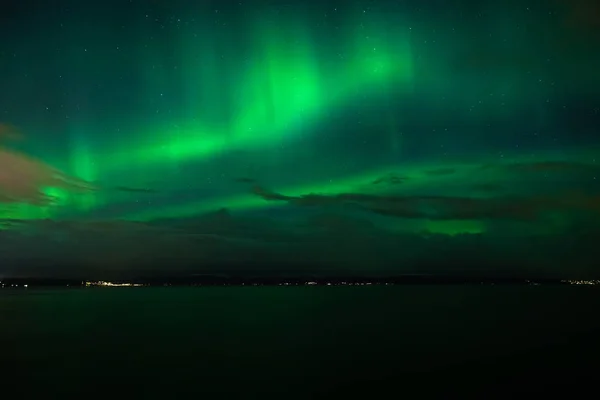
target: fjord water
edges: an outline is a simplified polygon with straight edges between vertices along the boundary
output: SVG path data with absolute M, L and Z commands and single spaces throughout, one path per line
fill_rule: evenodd
M 433 374 L 464 380 L 466 372 L 473 385 L 502 379 L 512 375 L 533 376 L 543 370 L 565 371 L 580 368 L 583 374 L 598 351 L 593 318 L 584 318 L 598 308 L 600 301 L 596 288 L 528 286 L 456 286 L 281 287 L 123 288 L 24 290 L 0 290 L 0 313 L 4 363 L 10 366 L 4 376 L 16 375 L 27 378 L 31 388 L 67 391 L 87 390 L 93 385 L 112 382 L 132 382 L 140 392 L 171 393 L 182 388 L 203 392 L 221 391 L 242 394 L 262 392 L 286 393 L 290 396 L 336 389 L 373 391 L 380 387 L 395 387 L 409 384 Z

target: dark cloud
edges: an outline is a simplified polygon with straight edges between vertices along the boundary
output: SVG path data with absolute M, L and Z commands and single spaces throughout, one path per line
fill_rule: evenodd
M 566 22 L 567 26 L 581 33 L 593 33 L 598 34 L 600 31 L 600 3 L 596 0 L 559 0 L 559 2 L 565 5 L 569 10 Z
M 264 199 L 268 201 L 290 201 L 296 198 L 289 196 L 287 196 L 274 192 L 270 191 L 262 187 L 258 186 L 254 186 L 252 190 L 253 193 Z
M 15 127 L 9 124 L 0 123 L 0 140 L 20 140 L 24 137 L 23 136 L 19 130 Z
M 267 201 L 281 201 L 300 206 L 311 206 L 350 205 L 378 214 L 400 218 L 415 219 L 446 220 L 471 220 L 494 219 L 524 221 L 535 221 L 548 212 L 588 211 L 597 214 L 600 210 L 597 196 L 571 195 L 552 197 L 498 197 L 486 198 L 464 197 L 434 196 L 399 196 L 346 193 L 331 195 L 310 194 L 299 196 L 288 196 L 256 187 L 253 192 Z
M 593 218 L 597 218 L 600 211 L 599 195 L 592 191 L 584 193 L 557 186 L 552 190 L 541 191 L 522 190 L 510 195 L 502 194 L 506 185 L 514 187 L 522 187 L 524 183 L 531 187 L 531 179 L 544 177 L 551 179 L 540 183 L 552 185 L 552 177 L 566 176 L 579 179 L 594 176 L 599 172 L 598 165 L 564 161 L 537 161 L 535 162 L 512 162 L 480 165 L 471 170 L 472 174 L 464 182 L 448 177 L 450 183 L 465 188 L 465 194 L 474 191 L 480 196 L 416 195 L 401 194 L 403 188 L 399 187 L 400 194 L 341 193 L 324 195 L 312 193 L 298 196 L 290 196 L 257 186 L 253 187 L 253 193 L 267 201 L 285 202 L 291 205 L 305 207 L 327 207 L 331 206 L 350 207 L 389 217 L 408 219 L 449 220 L 500 220 L 538 222 L 558 213 L 569 215 L 575 213 L 587 213 Z M 445 176 L 454 174 L 456 170 L 451 168 L 425 170 L 426 175 Z M 380 178 L 377 183 L 388 182 L 384 179 Z M 393 173 L 385 178 L 399 176 Z M 471 183 L 471 178 L 480 182 Z
M 0 219 L 0 276 L 63 276 L 89 278 L 125 278 L 143 275 L 204 273 L 269 274 L 301 273 L 320 274 L 369 274 L 477 271 L 483 273 L 511 273 L 515 271 L 570 276 L 593 276 L 599 251 L 595 238 L 599 236 L 600 194 L 556 190 L 549 195 L 536 193 L 518 196 L 498 195 L 503 191 L 492 179 L 498 172 L 512 176 L 570 173 L 577 177 L 590 170 L 590 165 L 562 162 L 492 164 L 473 168 L 475 178 L 489 179 L 476 183 L 466 180 L 465 187 L 488 192 L 482 197 L 402 194 L 408 185 L 382 185 L 385 192 L 393 190 L 394 194 L 377 194 L 356 192 L 291 196 L 254 185 L 252 192 L 266 201 L 265 207 L 274 206 L 283 211 L 276 214 L 233 214 L 226 209 L 186 218 L 162 218 L 149 221 L 101 220 Z M 11 170 L 1 183 L 2 194 L 15 197 L 20 187 L 12 172 L 31 184 L 31 190 L 38 188 L 39 177 L 54 169 L 22 155 L 1 149 L 0 157 L 12 158 L 28 167 L 23 170 Z M 449 236 L 427 231 L 427 223 L 433 221 L 475 221 L 483 224 L 481 233 Z M 74 178 L 66 177 L 56 180 L 51 183 L 70 182 L 70 190 L 93 190 Z M 455 181 L 452 173 L 434 174 Z M 136 189 L 119 187 L 127 192 Z
M 91 192 L 97 190 L 91 183 L 68 175 L 39 160 L 22 153 L 5 148 L 0 147 L 0 202 L 5 203 L 26 203 L 38 206 L 44 206 L 54 204 L 57 200 L 43 191 L 47 187 L 57 188 L 77 193 Z
M 494 274 L 501 273 L 561 274 L 565 276 L 592 276 L 595 272 L 595 261 L 600 254 L 595 239 L 600 232 L 591 224 L 574 225 L 570 230 L 575 235 L 526 234 L 514 229 L 501 234 L 464 234 L 452 236 L 429 233 L 400 233 L 387 229 L 365 216 L 349 214 L 345 211 L 317 211 L 312 214 L 279 220 L 232 214 L 225 209 L 191 218 L 161 219 L 147 222 L 111 221 L 0 220 L 1 276 L 63 276 L 91 279 L 129 278 L 157 274 L 170 275 L 198 273 L 243 274 L 353 274 L 370 275 L 397 273 L 474 272 Z
M 400 184 L 408 180 L 410 178 L 403 176 L 402 176 L 392 173 L 389 174 L 384 176 L 376 179 L 372 182 L 372 184 L 377 185 L 384 184 L 391 185 L 395 185 Z
M 242 177 L 234 179 L 234 182 L 241 183 L 256 183 L 256 180 L 252 178 L 245 177 Z

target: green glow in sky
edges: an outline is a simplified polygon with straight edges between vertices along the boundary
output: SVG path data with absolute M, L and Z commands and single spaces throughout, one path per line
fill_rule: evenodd
M 318 38 L 313 38 L 301 21 L 278 20 L 269 22 L 257 21 L 254 33 L 253 58 L 241 64 L 234 79 L 240 83 L 223 94 L 224 89 L 213 83 L 222 79 L 222 70 L 200 67 L 196 70 L 185 66 L 187 59 L 193 65 L 194 54 L 203 51 L 201 42 L 189 40 L 182 46 L 185 73 L 186 99 L 183 105 L 187 119 L 167 120 L 159 127 L 145 127 L 142 137 L 150 138 L 140 145 L 133 143 L 121 149 L 111 149 L 98 162 L 104 170 L 121 170 L 134 164 L 139 168 L 154 164 L 205 159 L 223 152 L 268 146 L 296 135 L 306 134 L 331 111 L 357 100 L 373 98 L 390 84 L 409 91 L 413 72 L 411 53 L 407 35 L 389 33 L 376 28 L 362 28 L 336 45 L 346 51 L 338 53 L 333 49 L 322 57 L 318 55 Z M 219 121 L 204 121 L 200 96 L 214 99 L 220 104 L 211 104 L 208 108 L 234 109 L 231 116 Z M 81 163 L 75 169 L 78 174 L 85 173 Z M 153 79 L 168 80 L 157 73 Z
M 166 216 L 184 217 L 224 207 L 241 212 L 283 207 L 251 194 L 253 184 L 292 196 L 309 194 L 368 193 L 399 195 L 487 196 L 525 194 L 567 186 L 563 178 L 527 178 L 478 168 L 486 164 L 527 161 L 566 160 L 595 164 L 597 148 L 581 143 L 565 143 L 575 135 L 575 128 L 559 121 L 555 109 L 570 110 L 560 89 L 577 90 L 596 81 L 597 71 L 575 71 L 569 60 L 584 60 L 583 52 L 566 57 L 566 50 L 547 45 L 562 34 L 543 28 L 546 20 L 488 5 L 495 13 L 462 23 L 465 12 L 452 8 L 444 14 L 397 4 L 354 1 L 343 6 L 297 4 L 278 7 L 255 4 L 242 10 L 212 10 L 176 5 L 166 17 L 159 11 L 133 12 L 125 33 L 77 20 L 54 31 L 61 54 L 37 61 L 58 78 L 58 88 L 23 83 L 14 77 L 14 93 L 39 88 L 16 105 L 21 109 L 40 96 L 39 111 L 14 112 L 16 122 L 22 121 L 30 140 L 20 148 L 69 173 L 100 186 L 99 192 L 77 194 L 50 187 L 45 192 L 60 199 L 59 206 L 39 207 L 20 204 L 3 207 L 0 215 L 13 218 L 120 218 L 144 220 Z M 447 233 L 483 232 L 491 226 L 483 221 L 424 221 L 398 223 L 398 227 Z M 372 182 L 390 175 L 409 177 L 399 185 L 377 185 Z M 491 193 L 476 189 L 492 181 L 503 186 L 502 192 Z M 525 25 L 547 33 L 547 41 L 521 28 Z M 153 190 L 146 193 L 118 190 L 117 186 Z M 19 48 L 37 49 L 41 44 L 24 41 Z M 573 76 L 567 84 L 559 79 L 567 70 Z M 430 170 L 453 170 L 452 176 Z M 553 224 L 560 225 L 562 216 L 555 216 Z M 243 177 L 252 184 L 235 183 Z

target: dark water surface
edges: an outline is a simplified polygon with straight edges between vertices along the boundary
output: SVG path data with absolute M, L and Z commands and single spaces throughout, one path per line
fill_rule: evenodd
M 0 312 L 4 370 L 26 378 L 32 387 L 79 391 L 102 382 L 128 382 L 152 393 L 186 387 L 205 392 L 220 390 L 237 393 L 282 392 L 305 398 L 301 393 L 338 389 L 369 392 L 378 387 L 401 386 L 429 376 L 463 379 L 481 383 L 521 376 L 568 372 L 578 367 L 580 377 L 590 371 L 598 352 L 595 318 L 600 305 L 600 291 L 593 287 L 497 286 L 373 286 L 369 287 L 213 287 L 199 288 L 109 288 L 0 291 Z

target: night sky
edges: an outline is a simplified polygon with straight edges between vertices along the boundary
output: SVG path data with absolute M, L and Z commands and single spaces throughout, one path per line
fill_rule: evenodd
M 600 201 L 600 7 L 593 0 L 419 1 L 245 1 L 241 2 L 132 0 L 24 2 L 8 1 L 0 16 L 0 275 L 124 275 L 142 270 L 213 272 L 290 271 L 376 273 L 470 271 L 595 276 Z

